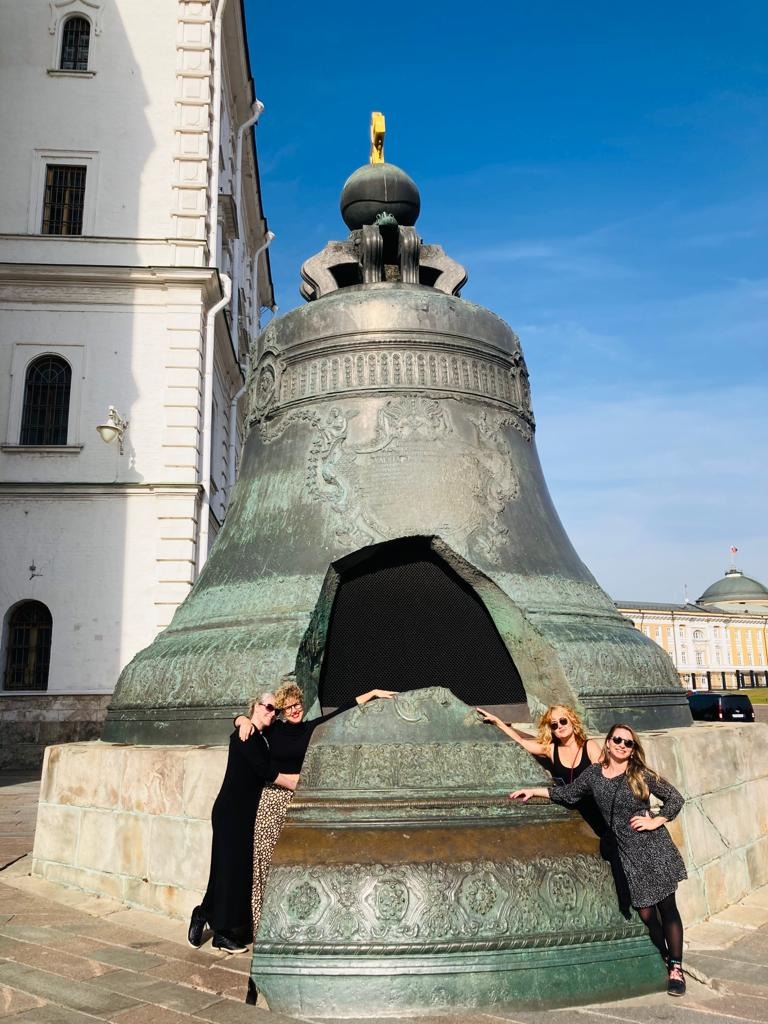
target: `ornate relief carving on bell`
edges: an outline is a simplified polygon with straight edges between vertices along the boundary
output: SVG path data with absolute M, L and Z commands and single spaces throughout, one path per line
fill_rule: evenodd
M 458 296 L 467 274 L 437 247 L 423 244 L 412 223 L 398 224 L 392 208 L 379 208 L 376 188 L 370 191 L 375 217 L 307 261 L 302 270 L 305 305 L 271 322 L 254 350 L 249 380 L 248 431 L 237 484 L 227 518 L 204 570 L 168 628 L 123 671 L 103 735 L 109 739 L 149 742 L 220 741 L 229 719 L 251 693 L 273 686 L 279 674 L 295 669 L 310 703 L 332 703 L 346 692 L 341 677 L 325 692 L 325 651 L 333 640 L 333 610 L 354 578 L 359 605 L 380 607 L 379 622 L 347 612 L 344 635 L 366 636 L 366 671 L 386 676 L 393 642 L 381 620 L 389 617 L 376 589 L 387 586 L 393 607 L 408 608 L 408 628 L 419 634 L 410 645 L 411 659 L 395 660 L 390 686 L 400 689 L 445 682 L 460 698 L 504 705 L 526 698 L 534 714 L 553 700 L 575 705 L 595 731 L 620 718 L 642 727 L 690 724 L 688 706 L 669 658 L 619 614 L 574 551 L 553 507 L 537 456 L 528 376 L 518 337 L 495 314 Z M 460 638 L 464 649 L 476 649 L 477 687 L 451 673 L 447 637 Z M 496 669 L 487 669 L 477 633 L 468 633 L 471 606 L 501 649 Z M 427 613 L 440 586 L 447 592 L 441 622 Z M 403 183 L 385 162 L 364 177 L 374 183 L 377 172 Z M 405 542 L 420 538 L 410 568 L 404 562 Z M 440 663 L 443 680 L 430 676 L 431 658 Z M 415 210 L 412 190 L 404 185 L 405 204 Z M 383 564 L 380 545 L 393 545 Z M 431 592 L 419 587 L 429 573 Z M 363 195 L 355 178 L 355 204 Z

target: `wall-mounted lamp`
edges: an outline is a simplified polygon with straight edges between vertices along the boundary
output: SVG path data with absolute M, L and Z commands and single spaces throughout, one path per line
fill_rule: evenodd
M 114 406 L 109 406 L 108 411 L 108 416 L 106 422 L 98 425 L 96 429 L 103 441 L 108 444 L 118 441 L 120 454 L 124 454 L 123 445 L 123 438 L 129 424 L 127 420 L 123 419 L 119 414 Z

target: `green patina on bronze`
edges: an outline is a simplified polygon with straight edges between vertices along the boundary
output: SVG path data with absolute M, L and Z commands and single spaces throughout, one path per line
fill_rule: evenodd
M 592 732 L 627 717 L 640 728 L 691 724 L 687 704 L 668 656 L 622 617 L 577 556 L 552 505 L 538 460 L 527 372 L 518 338 L 490 311 L 458 297 L 467 274 L 437 246 L 423 244 L 412 225 L 418 211 L 411 181 L 385 167 L 354 176 L 342 199 L 353 232 L 304 263 L 302 293 L 309 303 L 272 322 L 254 346 L 248 385 L 248 433 L 232 503 L 207 565 L 167 629 L 123 670 L 103 732 L 105 740 L 148 743 L 225 742 L 231 714 L 292 669 L 314 711 L 341 567 L 378 544 L 418 537 L 480 598 L 518 670 L 533 714 L 554 702 L 578 707 Z M 253 977 L 273 1008 L 315 1017 L 575 1004 L 642 992 L 664 985 L 664 967 L 639 922 L 621 917 L 608 867 L 597 855 L 595 838 L 578 816 L 552 806 L 510 806 L 508 790 L 547 780 L 535 761 L 443 689 L 432 687 L 366 706 L 334 719 L 316 732 L 275 858 L 253 957 Z
M 686 700 L 667 655 L 621 616 L 576 555 L 551 503 L 536 452 L 527 376 L 518 340 L 504 322 L 485 309 L 431 287 L 385 281 L 340 288 L 268 325 L 250 382 L 250 427 L 232 503 L 207 565 L 167 629 L 126 667 L 118 683 L 103 738 L 137 742 L 222 742 L 222 723 L 254 693 L 273 687 L 281 674 L 295 669 L 310 702 L 314 701 L 337 576 L 334 563 L 372 544 L 421 535 L 473 587 L 491 615 L 520 672 L 534 715 L 554 699 L 578 707 L 598 732 L 620 716 L 643 728 L 690 724 Z
M 321 726 L 315 734 L 297 792 L 274 855 L 261 923 L 254 945 L 251 975 L 274 1011 L 308 1013 L 315 1017 L 414 1011 L 455 1012 L 471 1007 L 514 1007 L 518 1009 L 577 1004 L 658 989 L 666 979 L 663 965 L 638 918 L 627 921 L 619 912 L 610 871 L 597 852 L 597 839 L 579 815 L 545 803 L 528 806 L 509 803 L 509 788 L 547 785 L 547 775 L 534 759 L 445 690 L 432 687 L 360 707 Z

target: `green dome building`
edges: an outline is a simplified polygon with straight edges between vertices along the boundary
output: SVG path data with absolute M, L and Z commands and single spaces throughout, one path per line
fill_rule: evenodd
M 725 576 L 708 587 L 696 602 L 701 607 L 737 612 L 768 613 L 768 587 L 756 580 L 745 575 L 739 569 L 731 568 L 726 571 Z

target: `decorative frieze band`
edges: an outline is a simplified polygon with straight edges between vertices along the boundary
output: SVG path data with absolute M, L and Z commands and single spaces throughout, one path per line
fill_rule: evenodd
M 275 406 L 284 408 L 309 399 L 359 392 L 422 390 L 487 398 L 507 406 L 532 426 L 533 420 L 527 370 L 521 356 L 514 356 L 509 366 L 491 359 L 448 351 L 400 348 L 383 350 L 379 348 L 329 355 L 321 355 L 282 362 L 265 353 L 252 382 L 252 409 L 256 418 Z
M 477 949 L 545 946 L 637 936 L 641 926 L 634 922 L 627 924 L 620 915 L 609 869 L 597 855 L 578 854 L 568 857 L 537 856 L 534 860 L 440 862 L 393 864 L 351 864 L 302 867 L 273 864 L 255 951 L 260 952 L 307 946 L 329 953 L 359 953 L 362 944 L 373 944 L 385 951 L 401 954 L 465 948 L 468 942 Z

